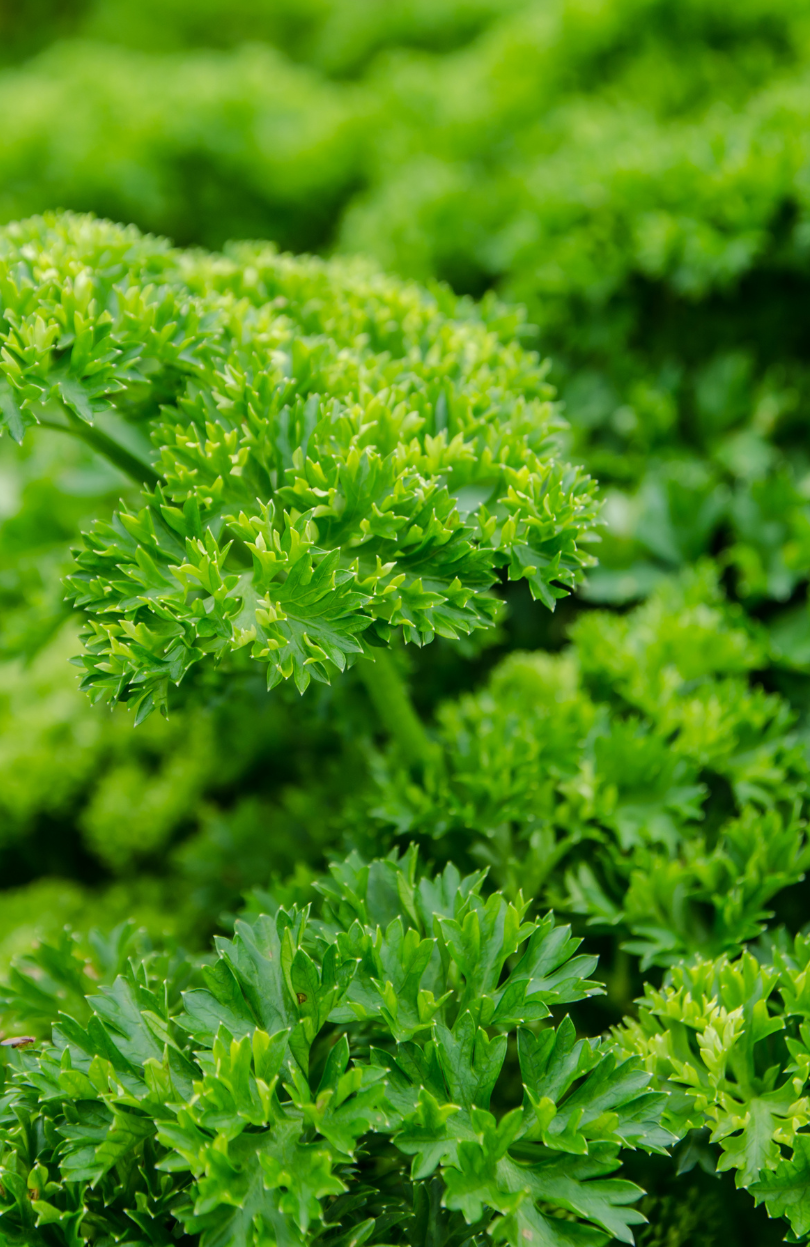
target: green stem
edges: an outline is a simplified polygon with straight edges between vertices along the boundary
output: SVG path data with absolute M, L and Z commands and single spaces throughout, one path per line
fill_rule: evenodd
M 631 977 L 631 964 L 629 954 L 621 948 L 616 948 L 612 966 L 605 977 L 608 999 L 623 1016 L 632 1008 L 633 996 Z
M 127 450 L 97 427 L 78 421 L 63 425 L 55 421 L 39 420 L 40 427 L 58 431 L 80 439 L 122 471 L 138 485 L 147 485 L 154 488 L 160 480 L 160 476 L 154 469 Z
M 357 669 L 382 725 L 395 742 L 405 763 L 411 768 L 421 769 L 433 753 L 433 748 L 423 725 L 413 706 L 406 686 L 390 653 L 383 649 L 374 650 L 374 657 L 364 657 L 357 661 Z
M 107 434 L 97 427 L 74 418 L 67 425 L 45 419 L 39 421 L 39 426 L 77 437 L 123 472 L 136 484 L 154 489 L 162 478 L 152 467 L 123 447 Z M 226 526 L 225 532 L 231 542 L 230 555 L 238 565 L 247 568 L 253 565 L 252 555 L 242 539 Z

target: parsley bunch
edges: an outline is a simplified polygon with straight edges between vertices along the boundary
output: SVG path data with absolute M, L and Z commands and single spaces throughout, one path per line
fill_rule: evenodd
M 288 259 L 263 246 L 238 245 L 225 258 L 182 253 L 131 230 L 68 215 L 9 226 L 0 237 L 0 294 L 7 323 L 0 369 L 0 410 L 13 437 L 35 422 L 70 431 L 146 484 L 143 506 L 94 525 L 70 584 L 88 620 L 85 684 L 96 698 L 129 700 L 143 718 L 195 664 L 248 655 L 266 668 L 268 687 L 292 677 L 300 690 L 387 645 L 395 632 L 420 645 L 439 635 L 453 638 L 491 625 L 498 607 L 489 591 L 503 568 L 549 607 L 577 583 L 591 558 L 580 548 L 596 518 L 590 480 L 555 457 L 559 425 L 539 361 L 512 343 L 516 318 L 490 303 L 482 315 L 441 288 L 432 293 L 386 278 L 362 264 Z
M 748 1189 L 773 1217 L 786 1217 L 794 1235 L 786 1241 L 803 1242 L 810 1231 L 810 1102 L 807 1095 L 810 1076 L 810 943 L 804 934 L 791 939 L 783 935 L 759 957 L 747 951 L 736 959 L 699 960 L 673 968 L 669 982 L 660 990 L 647 983 L 636 1021 L 628 1021 L 615 1033 L 618 1053 L 641 1055 L 657 1086 L 669 1091 L 664 1121 L 679 1136 L 708 1129 L 710 1142 L 719 1144 L 718 1171 L 733 1170 L 737 1187 Z M 698 1134 L 685 1147 L 684 1168 L 694 1165 L 704 1147 Z
M 599 989 L 587 978 L 596 964 L 552 917 L 526 922 L 526 902 L 481 893 L 482 873 L 464 878 L 450 865 L 441 875 L 420 877 L 412 851 L 369 863 L 352 856 L 319 885 L 324 900 L 318 918 L 296 907 L 237 923 L 234 939 L 217 941 L 217 959 L 201 968 L 204 984 L 177 996 L 162 966 L 135 956 L 124 973 L 86 1002 L 81 1022 L 63 1013 L 42 1050 L 12 1049 L 2 1109 L 2 1230 L 7 1242 L 47 1247 L 108 1235 L 138 1247 L 189 1236 L 207 1247 L 270 1244 L 481 1244 L 492 1239 L 512 1245 L 631 1242 L 640 1188 L 613 1176 L 622 1148 L 662 1151 L 673 1137 L 659 1124 L 664 1101 L 635 1057 L 620 1060 L 598 1040 L 578 1039 L 570 1018 L 554 1025 L 549 1010 L 587 997 Z M 22 994 L 37 989 L 19 975 Z
M 422 835 L 426 851 L 437 858 L 484 863 L 507 891 L 524 887 L 603 932 L 613 932 L 646 968 L 673 965 L 686 956 L 737 952 L 765 929 L 777 894 L 803 878 L 810 858 L 806 832 L 808 765 L 801 731 L 787 702 L 750 679 L 769 661 L 768 635 L 725 597 L 709 563 L 660 587 L 647 602 L 624 616 L 595 611 L 581 615 L 571 631 L 572 645 L 560 655 L 512 652 L 493 672 L 486 688 L 438 708 L 437 750 L 418 783 L 391 752 L 377 757 L 374 769 L 376 788 L 368 800 L 370 835 Z

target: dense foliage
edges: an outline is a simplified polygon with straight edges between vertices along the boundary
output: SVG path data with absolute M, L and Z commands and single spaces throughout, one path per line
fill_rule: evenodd
M 804 1241 L 810 1229 L 808 1202 L 808 1099 L 806 1094 L 810 1061 L 808 1049 L 808 965 L 810 954 L 806 935 L 780 941 L 765 960 L 745 951 L 739 959 L 698 960 L 673 969 L 671 981 L 662 991 L 647 985 L 638 1021 L 629 1022 L 619 1035 L 618 1052 L 641 1054 L 657 1085 L 669 1089 L 664 1120 L 681 1137 L 691 1128 L 710 1132 L 710 1142 L 720 1144 L 719 1170 L 734 1170 L 737 1186 L 748 1188 L 773 1216 L 787 1218 L 797 1241 Z
M 89 1242 L 470 1247 L 490 1241 L 695 1247 L 808 1239 L 806 964 L 810 477 L 805 431 L 810 8 L 804 0 L 632 0 L 234 1 L 0 1 L 0 220 L 0 372 L 0 666 L 0 953 L 5 1031 L 38 1042 L 5 1052 L 0 1242 L 65 1247 Z M 589 957 L 563 962 L 575 949 L 550 907 L 585 938 Z M 373 258 L 294 260 L 277 247 Z M 59 206 L 135 223 L 136 229 L 51 211 Z M 139 229 L 219 250 L 186 252 Z M 90 704 L 66 659 L 79 653 Z M 590 479 L 603 487 L 602 530 Z M 215 929 L 234 936 L 208 955 Z
M 749 675 L 767 662 L 767 635 L 722 598 L 711 567 L 704 565 L 677 582 L 660 587 L 646 603 L 623 617 L 596 611 L 580 617 L 571 631 L 573 644 L 560 654 L 514 652 L 495 669 L 485 689 L 440 706 L 437 713 L 437 753 L 423 782 L 415 783 L 393 758 L 381 758 L 376 767 L 372 832 L 427 837 L 427 852 L 456 861 L 471 859 L 488 866 L 495 880 L 510 892 L 523 888 L 565 910 L 586 916 L 590 926 L 615 932 L 646 969 L 653 964 L 667 966 L 696 953 L 737 952 L 762 932 L 774 896 L 802 878 L 809 859 L 805 823 L 809 762 L 787 701 L 752 684 Z
M 216 6 L 138 6 L 99 0 L 55 19 L 59 31 L 77 36 L 0 75 L 5 127 L 0 149 L 3 212 L 7 219 L 59 205 L 98 212 L 211 246 L 233 236 L 271 236 L 286 246 L 370 252 L 388 268 L 422 278 L 437 275 L 476 293 L 490 286 L 526 302 L 554 362 L 576 433 L 575 452 L 611 491 L 611 539 L 589 592 L 601 601 L 630 601 L 670 569 L 720 547 L 738 593 L 753 605 L 788 602 L 808 581 L 806 462 L 800 413 L 807 387 L 802 344 L 806 278 L 807 7 L 803 0 L 725 5 L 703 0 L 615 0 L 585 7 L 572 2 L 402 4 L 235 5 L 224 22 Z M 784 655 L 805 664 L 806 647 L 790 613 L 774 623 Z M 273 44 L 239 46 L 246 34 Z
M 129 699 L 143 718 L 206 655 L 218 661 L 244 648 L 267 667 L 267 688 L 292 677 L 300 691 L 388 641 L 395 629 L 417 644 L 490 626 L 498 605 L 487 592 L 503 566 L 548 606 L 578 581 L 590 559 L 576 544 L 596 520 L 587 479 L 553 459 L 555 416 L 537 360 L 503 341 L 514 322 L 493 304 L 488 322 L 471 314 L 446 291 L 429 296 L 356 265 L 280 259 L 272 249 L 241 245 L 227 258 L 174 254 L 166 245 L 84 218 L 57 218 L 9 226 L 0 238 L 3 312 L 9 326 L 2 350 L 0 403 L 7 430 L 18 440 L 34 421 L 72 431 L 149 485 L 141 510 L 124 510 L 91 529 L 71 582 L 77 605 L 89 614 L 85 686 L 109 700 Z M 154 444 L 140 458 L 99 426 L 100 418 L 123 417 Z
M 536 1032 L 552 1005 L 568 1004 L 597 990 L 586 977 L 595 964 L 552 919 L 524 922 L 526 904 L 480 894 L 482 874 L 462 879 L 451 866 L 440 876 L 418 878 L 413 854 L 368 864 L 351 857 L 322 888 L 326 901 L 319 920 L 296 908 L 238 923 L 234 940 L 219 940 L 217 960 L 201 970 L 205 986 L 164 994 L 164 970 L 151 959 L 136 961 L 88 1004 L 81 1022 L 64 1014 L 40 1054 L 23 1051 L 9 1065 L 3 1115 L 3 1230 L 5 1241 L 39 1245 L 112 1235 L 133 1245 L 169 1241 L 177 1224 L 205 1243 L 451 1243 L 549 1243 L 632 1241 L 630 1227 L 645 1220 L 632 1205 L 642 1193 L 632 1183 L 611 1177 L 622 1148 L 662 1149 L 672 1137 L 658 1125 L 664 1096 L 651 1091 L 637 1057 L 618 1060 L 606 1045 L 577 1038 L 570 1019 Z M 519 1070 L 505 1081 L 504 1062 L 516 1029 Z M 43 990 L 22 976 L 23 1001 Z M 185 972 L 173 964 L 172 983 Z

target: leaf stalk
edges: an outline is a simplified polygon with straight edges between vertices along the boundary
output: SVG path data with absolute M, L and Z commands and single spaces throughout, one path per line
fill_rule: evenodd
M 405 682 L 399 672 L 394 659 L 387 650 L 375 650 L 373 657 L 364 657 L 358 660 L 357 669 L 382 726 L 395 743 L 406 765 L 413 770 L 422 770 L 433 755 L 434 749 L 423 724 L 414 707 Z

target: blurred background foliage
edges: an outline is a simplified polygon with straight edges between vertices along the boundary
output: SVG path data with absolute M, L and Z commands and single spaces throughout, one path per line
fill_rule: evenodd
M 803 615 L 786 613 L 810 567 L 807 513 L 810 479 L 803 418 L 808 389 L 805 318 L 810 244 L 808 121 L 810 114 L 810 5 L 804 0 L 684 0 L 416 0 L 382 4 L 377 0 L 241 0 L 231 5 L 88 0 L 71 4 L 28 1 L 0 7 L 0 36 L 6 67 L 0 74 L 0 218 L 8 220 L 56 206 L 97 212 L 194 245 L 219 246 L 229 237 L 267 237 L 292 250 L 364 251 L 388 269 L 479 295 L 492 288 L 525 304 L 572 421 L 572 455 L 585 460 L 608 492 L 609 535 L 590 598 L 617 604 L 640 597 L 664 574 L 707 553 L 719 554 L 733 592 L 771 617 L 775 637 L 790 662 L 808 659 Z
M 757 643 L 735 676 L 771 698 L 771 737 L 803 752 L 810 691 L 810 458 L 807 437 L 810 214 L 810 0 L 326 0 L 0 0 L 0 219 L 9 220 L 53 207 L 93 211 L 192 244 L 217 247 L 230 237 L 263 237 L 295 250 L 367 252 L 388 269 L 479 296 L 491 289 L 528 307 L 529 343 L 548 356 L 570 425 L 567 453 L 597 475 L 607 498 L 600 564 L 583 592 L 549 619 L 512 586 L 503 625 L 484 647 L 453 652 L 442 643 L 403 657 L 420 711 L 437 725 L 448 768 L 455 774 L 468 719 L 494 714 L 500 750 L 509 710 L 509 651 L 562 649 L 573 620 L 600 607 L 625 612 L 698 564 L 705 603 L 711 613 L 735 602 Z M 246 686 L 225 706 L 199 682 L 184 693 L 170 719 L 134 730 L 125 713 L 94 710 L 79 695 L 66 657 L 75 650 L 61 585 L 77 532 L 130 488 L 113 469 L 43 430 L 21 447 L 0 446 L 0 875 L 0 961 L 25 945 L 35 926 L 112 924 L 127 915 L 199 943 L 252 885 L 303 890 L 331 844 L 374 844 L 424 832 L 402 776 L 369 735 L 366 695 L 352 679 L 302 698 Z M 506 882 L 538 828 L 537 794 L 524 777 L 454 811 L 450 840 L 424 834 L 427 854 L 477 853 Z M 683 750 L 699 802 L 659 794 L 679 846 L 711 807 L 705 854 L 716 852 L 718 829 L 763 797 L 733 791 L 698 745 Z M 634 720 L 639 732 L 666 737 L 673 725 L 649 697 L 629 696 L 617 668 L 575 704 Z M 620 772 L 623 744 L 600 711 L 602 726 L 570 768 Z M 576 886 L 564 855 L 551 894 L 593 921 L 598 894 Z M 797 763 L 770 804 L 790 827 L 789 806 L 803 813 L 804 775 Z M 681 671 L 703 625 L 695 618 L 650 673 Z M 635 858 L 598 881 L 616 926 Z M 520 731 L 536 772 L 547 764 L 524 712 Z M 694 677 L 711 681 L 729 674 L 723 655 Z M 574 629 L 576 670 L 582 669 L 588 633 Z

